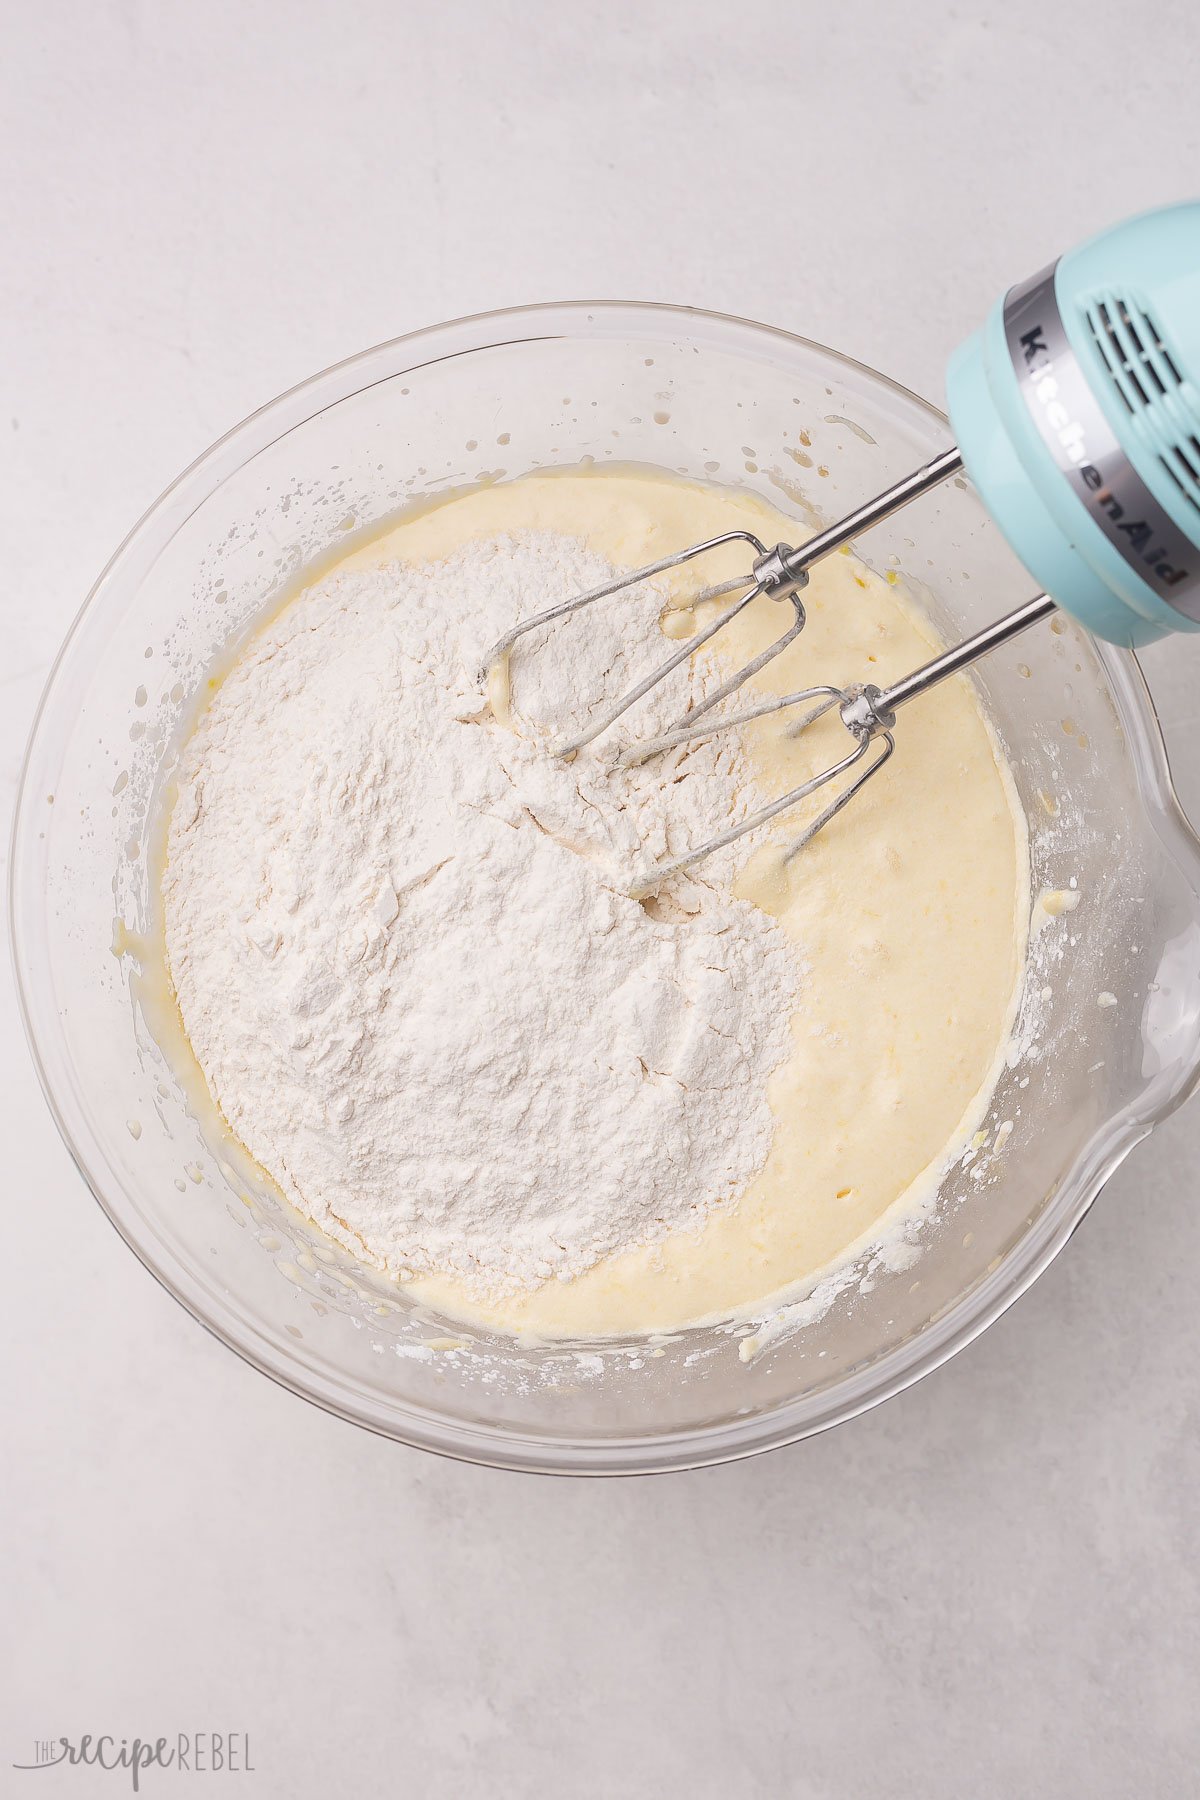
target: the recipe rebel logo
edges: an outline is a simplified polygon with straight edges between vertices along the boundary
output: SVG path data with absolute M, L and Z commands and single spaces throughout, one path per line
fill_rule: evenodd
M 205 1774 L 254 1774 L 249 1733 L 196 1732 L 147 1739 L 85 1734 L 72 1738 L 61 1736 L 36 1741 L 33 1760 L 11 1763 L 14 1770 L 29 1771 L 65 1766 L 125 1773 L 135 1794 L 140 1792 L 141 1776 L 151 1768 Z

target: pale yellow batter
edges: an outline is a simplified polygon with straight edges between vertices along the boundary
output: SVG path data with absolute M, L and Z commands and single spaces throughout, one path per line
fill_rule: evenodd
M 570 1283 L 555 1282 L 489 1313 L 453 1283 L 422 1278 L 407 1290 L 438 1307 L 511 1331 L 586 1337 L 663 1330 L 741 1310 L 806 1285 L 925 1192 L 947 1157 L 975 1131 L 1009 1032 L 1023 965 L 1028 905 L 1025 828 L 1011 783 L 968 681 L 961 677 L 904 711 L 896 756 L 841 817 L 785 868 L 770 847 L 749 859 L 737 891 L 777 915 L 810 966 L 791 1056 L 771 1081 L 770 1101 L 779 1123 L 768 1162 L 735 1211 L 711 1221 L 701 1233 L 611 1259 Z M 345 559 L 346 566 L 442 558 L 474 536 L 538 528 L 582 538 L 617 565 L 635 566 L 737 525 L 771 543 L 804 537 L 804 529 L 754 496 L 643 472 L 543 475 L 469 492 L 404 520 Z M 844 554 L 820 564 L 805 595 L 809 623 L 799 639 L 758 680 L 779 694 L 818 683 L 887 682 L 926 659 L 936 640 L 901 588 Z M 783 793 L 842 753 L 848 740 L 834 720 L 793 741 L 786 738 L 787 714 L 751 726 L 747 739 L 759 781 L 767 794 Z M 739 666 L 780 632 L 780 604 L 763 598 L 721 636 L 722 651 Z M 802 812 L 779 822 L 783 843 L 804 823 Z M 732 551 L 728 574 L 745 569 L 745 552 Z

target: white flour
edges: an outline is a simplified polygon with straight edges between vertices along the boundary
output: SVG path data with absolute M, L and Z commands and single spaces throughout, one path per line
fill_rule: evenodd
M 609 1253 L 657 1241 L 732 1205 L 764 1162 L 773 1133 L 766 1081 L 786 1053 L 799 973 L 782 931 L 760 911 L 721 892 L 717 857 L 648 910 L 622 892 L 635 866 L 699 842 L 748 806 L 746 764 L 729 733 L 633 772 L 614 770 L 611 744 L 562 765 L 540 746 L 616 696 L 669 648 L 657 628 L 663 597 L 646 589 L 601 603 L 514 652 L 512 732 L 489 720 L 475 680 L 481 654 L 511 622 L 610 576 L 609 565 L 576 541 L 541 532 L 475 543 L 438 565 L 333 573 L 261 630 L 216 693 L 184 751 L 164 882 L 168 956 L 185 1028 L 214 1097 L 237 1136 L 303 1212 L 365 1259 L 398 1275 L 452 1273 L 486 1300 L 578 1274 Z M 680 674 L 635 713 L 637 736 L 666 726 L 711 675 Z

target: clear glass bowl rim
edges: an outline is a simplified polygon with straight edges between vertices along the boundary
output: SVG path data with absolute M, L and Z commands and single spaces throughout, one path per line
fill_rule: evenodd
M 876 386 L 949 433 L 945 412 L 867 364 L 806 337 L 730 314 L 663 303 L 611 301 L 547 302 L 468 315 L 400 335 L 333 364 L 258 408 L 202 452 L 152 503 L 110 558 L 81 606 L 53 662 L 36 711 L 18 781 L 11 834 L 8 891 L 9 935 L 19 1012 L 39 1081 L 58 1131 L 92 1193 L 122 1238 L 159 1283 L 221 1342 L 286 1389 L 351 1423 L 401 1442 L 466 1461 L 529 1472 L 606 1475 L 665 1472 L 719 1464 L 795 1442 L 846 1421 L 910 1386 L 964 1348 L 1027 1290 L 1068 1241 L 1104 1184 L 1132 1148 L 1200 1085 L 1200 1055 L 1168 1102 L 1154 1109 L 1127 1108 L 1104 1123 L 1062 1178 L 1057 1193 L 998 1268 L 931 1325 L 824 1394 L 799 1398 L 765 1413 L 688 1432 L 566 1443 L 559 1438 L 476 1424 L 398 1403 L 387 1411 L 361 1402 L 351 1386 L 275 1349 L 184 1264 L 143 1241 L 119 1191 L 110 1192 L 94 1170 L 85 1120 L 70 1117 L 69 1097 L 57 1092 L 36 1020 L 38 896 L 29 892 L 24 869 L 32 856 L 30 775 L 55 690 L 86 617 L 150 550 L 154 556 L 234 468 L 315 414 L 374 384 L 438 361 L 532 339 L 584 336 L 598 320 L 607 329 L 649 321 L 681 338 L 705 332 L 733 348 L 736 338 L 820 358 Z M 1160 838 L 1194 866 L 1200 912 L 1200 843 L 1176 797 L 1158 716 L 1136 657 L 1101 643 L 1097 649 L 1127 738 L 1141 798 Z

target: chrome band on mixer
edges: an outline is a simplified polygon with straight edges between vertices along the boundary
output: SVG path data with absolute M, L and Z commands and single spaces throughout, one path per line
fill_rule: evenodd
M 1189 618 L 1200 620 L 1200 567 L 1195 548 L 1155 498 L 1127 456 L 1095 398 L 1068 339 L 1055 293 L 1057 262 L 1007 292 L 1003 320 L 1007 344 L 1019 386 L 1035 426 L 1060 471 L 1110 543 L 1159 597 Z

